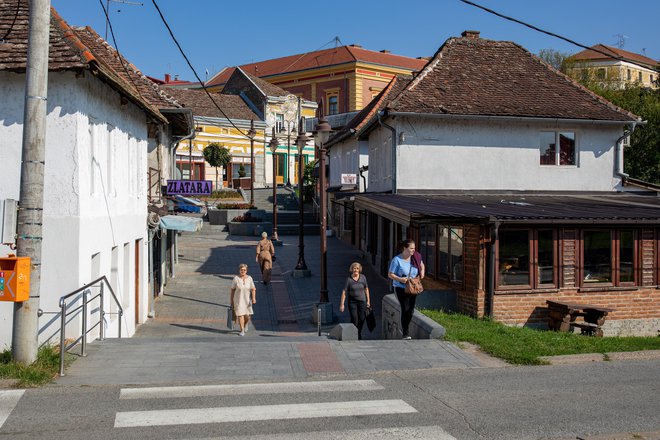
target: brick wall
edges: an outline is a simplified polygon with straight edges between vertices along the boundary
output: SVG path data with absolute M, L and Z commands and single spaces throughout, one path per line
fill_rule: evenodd
M 485 280 L 485 262 L 486 254 L 483 234 L 484 230 L 482 226 L 476 225 L 464 225 L 463 230 L 464 271 L 463 288 L 457 292 L 457 307 L 459 312 L 474 316 L 484 316 L 486 309 Z

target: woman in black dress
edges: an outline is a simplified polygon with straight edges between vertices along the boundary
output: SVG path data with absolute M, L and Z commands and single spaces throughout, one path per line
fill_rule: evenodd
M 366 310 L 370 305 L 369 289 L 367 283 L 366 277 L 361 272 L 363 267 L 356 262 L 351 264 L 349 271 L 350 275 L 347 279 L 341 296 L 339 312 L 344 312 L 344 304 L 347 299 L 351 322 L 358 328 L 358 340 L 362 339 L 361 334 L 366 316 Z

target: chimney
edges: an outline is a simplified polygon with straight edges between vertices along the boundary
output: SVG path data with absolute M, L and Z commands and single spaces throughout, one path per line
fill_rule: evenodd
M 363 47 L 359 44 L 351 44 L 350 46 L 352 47 L 361 48 Z
M 462 32 L 461 36 L 465 38 L 475 39 L 479 39 L 480 37 L 480 32 L 475 30 L 464 30 L 466 31 Z
M 391 51 L 389 50 L 382 50 L 379 52 L 387 54 L 391 53 Z
M 176 81 L 179 81 L 179 76 L 177 73 L 174 77 L 175 82 Z
M 164 81 L 166 84 L 170 82 L 171 78 L 171 77 L 169 73 L 166 73 L 164 76 Z

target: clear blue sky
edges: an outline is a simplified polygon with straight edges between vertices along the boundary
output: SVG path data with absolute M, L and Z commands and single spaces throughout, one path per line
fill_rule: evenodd
M 414 57 L 433 55 L 448 37 L 457 36 L 465 29 L 479 30 L 483 38 L 514 41 L 533 53 L 548 48 L 573 54 L 581 49 L 568 43 L 498 17 L 456 0 L 416 0 L 408 1 L 336 0 L 331 2 L 204 0 L 156 0 L 187 55 L 203 80 L 206 68 L 212 74 L 225 67 L 316 50 L 322 47 L 332 47 L 334 37 L 338 36 L 343 44 L 359 44 L 370 50 L 389 49 L 392 53 Z M 623 2 L 610 0 L 473 0 L 484 6 L 589 46 L 600 43 L 615 47 L 621 34 L 625 43 L 624 49 L 660 60 L 660 0 L 639 0 Z M 163 25 L 151 0 L 129 0 L 142 6 L 111 2 L 110 17 L 119 49 L 127 59 L 148 75 L 162 78 L 166 72 L 190 81 L 195 79 Z M 105 33 L 105 19 L 99 0 L 52 0 L 52 5 L 69 24 L 75 26 L 91 26 L 103 37 Z

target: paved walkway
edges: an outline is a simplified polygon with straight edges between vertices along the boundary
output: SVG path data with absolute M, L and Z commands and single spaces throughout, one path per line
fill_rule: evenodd
M 139 327 L 135 336 L 129 339 L 114 339 L 88 344 L 88 357 L 77 359 L 67 370 L 67 376 L 57 379 L 57 384 L 133 384 L 223 382 L 244 379 L 289 379 L 350 373 L 433 368 L 469 368 L 483 366 L 477 358 L 449 343 L 437 340 L 398 341 L 380 340 L 380 321 L 373 334 L 364 329 L 362 341 L 337 341 L 318 334 L 316 325 L 312 323 L 312 311 L 319 297 L 319 236 L 306 237 L 304 250 L 306 262 L 313 275 L 308 278 L 293 278 L 291 274 L 298 259 L 298 238 L 283 236 L 284 246 L 276 248 L 272 284 L 263 285 L 255 258 L 256 238 L 230 236 L 206 223 L 202 232 L 180 236 L 175 278 L 169 280 L 164 296 L 155 302 L 155 317 Z M 330 236 L 328 240 L 328 286 L 330 299 L 337 314 L 341 291 L 351 263 L 358 260 L 364 266 L 377 316 L 379 317 L 382 296 L 387 292 L 386 280 L 376 275 L 355 249 Z M 254 318 L 245 338 L 227 328 L 226 315 L 231 283 L 240 263 L 247 263 L 257 286 L 257 301 Z M 346 311 L 338 316 L 340 322 L 350 322 Z M 334 324 L 321 329 L 326 335 Z

